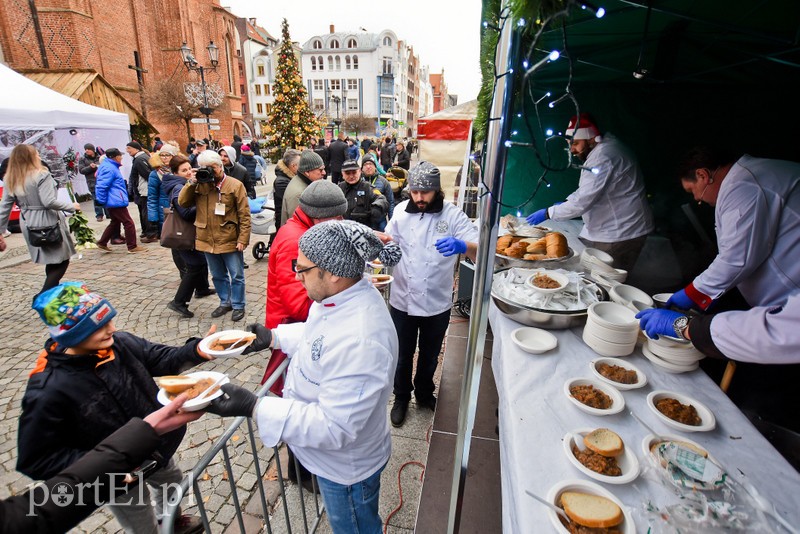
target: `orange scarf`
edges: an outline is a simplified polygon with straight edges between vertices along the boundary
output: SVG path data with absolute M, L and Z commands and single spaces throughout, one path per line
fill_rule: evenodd
M 47 365 L 47 361 L 48 352 L 46 349 L 42 349 L 38 355 L 34 369 L 29 374 L 29 378 L 38 373 L 44 371 Z M 114 360 L 115 356 L 112 348 L 107 349 L 103 349 L 96 352 L 96 355 L 100 361 L 96 364 L 95 368 Z M 50 348 L 50 350 L 55 350 L 57 344 L 53 343 Z

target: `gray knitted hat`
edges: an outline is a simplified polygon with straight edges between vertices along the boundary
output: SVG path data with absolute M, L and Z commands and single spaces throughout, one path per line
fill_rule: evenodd
M 409 186 L 409 190 L 414 191 L 437 191 L 441 189 L 440 172 L 438 168 L 429 162 L 423 160 L 410 171 L 408 180 Z
M 362 278 L 366 262 L 378 258 L 386 266 L 394 266 L 400 261 L 402 253 L 399 246 L 393 242 L 384 245 L 370 228 L 354 221 L 343 220 L 339 221 L 329 221 L 315 225 L 304 233 L 299 242 L 299 247 L 305 256 L 322 269 L 344 278 Z
M 310 184 L 303 192 L 299 198 L 299 204 L 303 212 L 310 217 L 316 219 L 321 219 L 340 216 L 344 215 L 347 209 L 347 201 L 341 188 L 337 185 L 327 180 L 319 180 Z
M 304 150 L 301 155 L 298 171 L 304 173 L 311 170 L 320 168 L 320 167 L 324 166 L 324 162 L 320 156 L 311 150 Z

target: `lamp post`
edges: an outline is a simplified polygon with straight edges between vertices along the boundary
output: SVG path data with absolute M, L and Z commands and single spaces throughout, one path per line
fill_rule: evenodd
M 180 49 L 183 62 L 189 71 L 198 71 L 200 75 L 203 98 L 203 106 L 198 109 L 206 118 L 207 134 L 210 140 L 211 136 L 211 126 L 209 118 L 213 110 L 209 107 L 208 103 L 207 88 L 204 74 L 206 70 L 213 71 L 217 68 L 219 61 L 219 49 L 212 39 L 207 47 L 208 55 L 211 63 L 211 67 L 204 67 L 198 63 L 192 53 L 192 49 L 188 47 L 187 43 L 184 41 Z
M 336 117 L 333 121 L 336 127 L 336 133 L 338 136 L 339 127 L 341 123 L 339 112 L 339 106 L 342 99 L 336 95 L 331 96 L 331 100 L 335 103 L 336 107 Z

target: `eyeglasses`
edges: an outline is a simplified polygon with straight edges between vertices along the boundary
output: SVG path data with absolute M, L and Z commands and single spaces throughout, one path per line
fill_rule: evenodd
M 172 154 L 168 153 L 160 153 L 160 157 L 165 158 L 172 158 L 173 156 Z
M 298 269 L 297 266 L 297 260 L 295 259 L 291 261 L 292 265 L 292 271 L 297 274 L 302 274 L 307 272 L 313 269 L 319 267 L 316 265 L 314 265 L 310 267 Z

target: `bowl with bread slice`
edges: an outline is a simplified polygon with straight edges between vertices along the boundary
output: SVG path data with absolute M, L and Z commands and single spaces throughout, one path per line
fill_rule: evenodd
M 563 438 L 564 451 L 569 461 L 584 474 L 596 480 L 610 484 L 626 484 L 637 478 L 641 469 L 635 454 L 626 447 L 621 437 L 610 429 L 602 428 L 595 429 L 587 428 L 581 428 L 568 433 Z
M 219 387 L 229 382 L 228 376 L 223 373 L 212 371 L 199 371 L 182 375 L 161 376 L 156 379 L 160 389 L 157 395 L 157 399 L 161 404 L 166 405 L 182 393 L 186 393 L 190 397 L 181 408 L 186 411 L 197 411 L 206 408 L 214 399 L 224 394 Z
M 257 337 L 254 333 L 243 330 L 226 330 L 208 336 L 202 340 L 199 345 L 200 350 L 216 358 L 222 358 L 239 356 Z
M 621 501 L 609 491 L 595 483 L 582 480 L 568 480 L 557 483 L 550 489 L 546 497 L 547 501 L 564 510 L 572 525 L 566 524 L 567 520 L 560 517 L 555 511 L 548 509 L 547 513 L 556 531 L 565 534 L 578 530 L 577 525 L 586 529 L 613 529 L 623 534 L 635 534 L 636 526 L 630 513 Z

